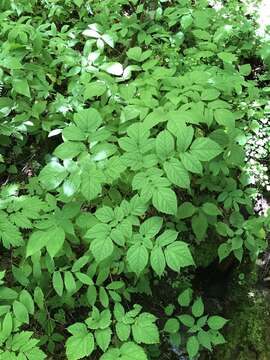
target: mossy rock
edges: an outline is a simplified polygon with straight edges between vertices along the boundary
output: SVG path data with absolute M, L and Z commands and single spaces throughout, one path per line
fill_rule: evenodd
M 233 276 L 232 281 L 229 287 L 230 291 L 228 304 L 226 305 L 227 311 L 227 318 L 230 320 L 224 333 L 227 343 L 216 349 L 213 358 L 215 360 L 270 360 L 270 354 L 270 289 L 260 288 L 256 285 L 257 275 L 257 268 L 246 263 L 240 266 Z M 243 277 L 243 269 L 245 269 L 244 279 Z

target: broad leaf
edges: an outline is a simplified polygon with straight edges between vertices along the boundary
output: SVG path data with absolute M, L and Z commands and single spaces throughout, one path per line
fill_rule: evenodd
M 78 360 L 90 355 L 93 352 L 94 348 L 94 340 L 93 335 L 89 333 L 90 334 L 84 334 L 80 336 L 72 336 L 67 339 L 66 346 L 66 351 L 67 359 L 70 360 Z
M 151 251 L 150 260 L 151 266 L 157 275 L 160 276 L 162 275 L 165 269 L 166 264 L 164 254 L 161 248 L 162 247 L 157 246 Z
M 102 95 L 103 95 L 106 90 L 106 86 L 103 82 L 97 81 L 95 82 L 94 82 L 87 84 L 84 93 L 84 100 L 90 99 L 94 97 L 98 97 Z
M 173 154 L 174 150 L 174 140 L 172 135 L 166 130 L 165 130 L 161 132 L 157 136 L 155 144 L 156 148 L 156 152 L 158 156 L 161 160 L 163 160 L 169 157 Z
M 26 253 L 26 255 L 27 257 L 32 255 L 39 251 L 44 247 L 46 246 L 49 240 L 50 236 L 50 234 L 46 231 L 37 231 L 32 233 L 27 244 Z
M 233 113 L 226 109 L 217 109 L 215 112 L 215 118 L 218 124 L 223 125 L 223 126 L 233 128 L 235 125 L 235 118 L 233 114 Z
M 167 265 L 173 270 L 176 271 L 180 271 L 180 268 L 192 265 L 194 265 L 194 262 L 190 251 L 187 243 L 180 241 L 175 241 L 175 242 L 167 246 L 165 250 L 165 256 Z
M 29 316 L 28 311 L 25 305 L 22 303 L 16 300 L 15 300 L 13 304 L 13 311 L 16 318 L 19 322 L 28 324 L 29 322 Z
M 222 148 L 215 142 L 209 138 L 199 137 L 192 143 L 191 148 L 191 154 L 201 161 L 210 161 L 222 152 Z
M 175 215 L 177 211 L 177 200 L 176 195 L 173 190 L 169 189 L 171 188 L 160 187 L 160 188 L 154 190 L 152 201 L 155 208 L 161 212 L 165 213 L 166 214 Z
M 187 345 L 187 351 L 190 358 L 192 359 L 198 354 L 199 350 L 199 343 L 196 337 L 194 336 L 192 336 L 188 338 Z
M 210 316 L 207 323 L 208 323 L 209 327 L 214 330 L 219 330 L 224 327 L 224 325 L 229 321 L 220 316 Z
M 168 178 L 173 184 L 178 186 L 182 188 L 189 189 L 190 187 L 190 180 L 188 172 L 184 167 L 179 160 L 173 158 L 169 161 L 164 163 L 164 169 Z
M 100 360 L 146 360 L 148 359 L 143 349 L 143 348 L 132 342 L 127 342 L 122 345 L 121 348 L 115 348 L 111 349 L 104 354 L 100 357 Z
M 46 232 L 48 239 L 46 246 L 48 252 L 52 258 L 60 251 L 63 246 L 65 238 L 65 234 L 64 230 L 60 227 L 55 227 L 51 229 L 46 231 Z
M 187 152 L 180 154 L 180 158 L 182 163 L 186 170 L 196 174 L 202 174 L 203 169 L 202 166 L 201 162 L 198 159 L 196 155 L 197 154 L 191 154 Z
M 204 311 L 204 306 L 203 302 L 201 298 L 198 298 L 194 303 L 192 306 L 192 314 L 196 317 L 201 317 L 203 315 Z
M 56 162 L 50 162 L 49 164 L 44 167 L 41 171 L 39 175 L 39 179 L 45 189 L 50 190 L 56 189 L 62 182 L 66 177 L 68 173 L 67 172 L 66 170 L 63 166 Z
M 155 325 L 156 317 L 149 313 L 142 313 L 137 317 L 135 322 L 132 326 L 132 332 L 134 339 L 137 343 L 154 344 L 159 342 L 159 334 L 157 326 Z
M 53 277 L 52 282 L 53 280 L 53 286 L 57 294 L 61 297 L 63 294 L 63 290 L 64 286 L 62 277 L 60 272 L 58 271 L 57 271 L 53 273 Z
M 95 337 L 97 345 L 100 347 L 103 352 L 105 352 L 108 348 L 111 341 L 112 332 L 110 328 L 105 328 L 107 329 L 100 329 L 95 331 Z
M 136 273 L 136 275 L 140 275 L 147 265 L 149 256 L 146 248 L 144 245 L 136 244 L 131 246 L 128 250 L 127 255 L 127 260 L 132 271 Z
M 103 238 L 99 237 L 97 238 L 91 242 L 90 246 L 90 250 L 91 250 L 95 258 L 95 259 L 98 263 L 102 261 L 108 257 L 113 253 L 114 247 L 112 240 L 108 237 Z

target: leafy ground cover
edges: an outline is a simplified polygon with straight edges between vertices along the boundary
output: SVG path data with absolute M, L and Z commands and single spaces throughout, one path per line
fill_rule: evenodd
M 0 358 L 4 360 L 81 359 L 85 358 L 106 360 L 197 359 L 201 355 L 209 359 L 217 346 L 226 347 L 223 329 L 229 321 L 220 307 L 209 305 L 210 287 L 201 288 L 210 272 L 225 272 L 243 262 L 254 263 L 267 248 L 267 233 L 270 225 L 266 204 L 254 211 L 254 202 L 269 190 L 268 174 L 269 130 L 267 119 L 269 112 L 269 43 L 256 35 L 256 17 L 247 14 L 243 3 L 234 0 L 217 7 L 205 0 L 149 1 L 106 0 L 102 1 L 62 0 L 2 0 L 0 4 L 0 76 L 1 86 L 0 109 L 0 237 L 1 241 L 0 304 Z M 259 148 L 253 147 L 259 137 Z

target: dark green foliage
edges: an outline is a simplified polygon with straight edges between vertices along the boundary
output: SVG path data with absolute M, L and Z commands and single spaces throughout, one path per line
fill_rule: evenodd
M 265 234 L 270 225 L 268 217 L 256 217 L 253 212 L 252 196 L 257 192 L 251 188 L 245 168 L 245 144 L 254 100 L 263 101 L 265 94 L 251 75 L 250 59 L 261 51 L 261 45 L 255 35 L 254 20 L 245 18 L 241 5 L 225 7 L 217 12 L 204 0 L 194 2 L 187 0 L 170 1 L 106 0 L 102 1 L 62 0 L 3 0 L 0 5 L 0 77 L 1 87 L 0 108 L 0 170 L 2 186 L 0 197 L 1 280 L 0 289 L 0 356 L 2 360 L 77 359 L 85 358 L 108 360 L 144 360 L 162 356 L 162 349 L 173 346 L 195 359 L 203 347 L 210 351 L 225 340 L 221 333 L 227 320 L 216 314 L 205 315 L 203 298 L 185 285 L 197 266 L 206 266 L 212 260 L 234 256 L 239 261 L 248 255 L 254 262 L 266 246 Z M 150 309 L 153 286 L 171 279 L 176 273 L 178 277 L 180 298 L 160 299 L 163 310 Z

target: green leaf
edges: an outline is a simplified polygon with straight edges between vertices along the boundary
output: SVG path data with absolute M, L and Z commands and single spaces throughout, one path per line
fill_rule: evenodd
M 122 345 L 120 349 L 119 348 L 115 348 L 111 349 L 104 354 L 100 357 L 100 360 L 146 360 L 148 359 L 143 349 L 143 348 L 132 342 L 127 342 Z
M 219 259 L 220 262 L 226 258 L 227 257 L 228 257 L 232 250 L 231 245 L 231 244 L 226 242 L 226 243 L 221 244 L 218 249 L 218 253 Z
M 113 209 L 107 206 L 104 206 L 100 208 L 95 212 L 95 215 L 99 221 L 104 222 L 102 223 L 107 223 L 113 220 L 114 216 L 114 212 Z
M 80 7 L 83 3 L 83 0 L 73 0 L 76 5 Z
M 2 325 L 1 337 L 3 336 L 8 339 L 11 334 L 13 329 L 13 323 L 12 316 L 10 312 L 7 312 L 4 318 Z
M 87 275 L 83 273 L 79 272 L 75 272 L 75 275 L 78 280 L 83 284 L 88 285 L 93 285 L 93 280 Z
M 120 351 L 122 356 L 121 360 L 147 360 L 147 357 L 142 347 L 141 347 L 136 344 L 131 342 L 127 342 L 121 346 L 121 350 Z
M 194 262 L 190 251 L 187 243 L 180 241 L 175 241 L 175 242 L 167 246 L 165 250 L 165 256 L 167 265 L 173 270 L 179 272 L 181 267 L 185 267 L 187 266 L 194 265 Z
M 204 311 L 204 306 L 203 302 L 201 298 L 197 298 L 192 307 L 192 314 L 196 317 L 201 317 L 203 315 Z
M 181 323 L 182 323 L 187 327 L 192 328 L 194 326 L 195 320 L 191 315 L 187 314 L 183 314 L 183 315 L 178 316 L 179 319 Z
M 16 299 L 18 295 L 17 291 L 16 291 L 13 289 L 7 287 L 1 286 L 0 289 L 0 300 L 12 300 Z
M 178 302 L 181 306 L 186 307 L 190 305 L 192 298 L 192 293 L 193 293 L 192 289 L 189 288 L 185 290 L 179 295 L 178 300 Z
M 20 302 L 25 306 L 29 314 L 33 315 L 34 313 L 34 302 L 30 294 L 27 290 L 26 291 L 25 289 L 21 291 L 19 298 Z
M 22 69 L 23 66 L 22 65 L 20 61 L 17 57 L 8 56 L 0 62 L 1 66 L 5 67 L 9 69 L 15 70 Z
M 85 255 L 81 257 L 76 260 L 73 264 L 71 271 L 74 272 L 80 271 L 82 267 L 83 268 L 89 261 L 89 258 L 91 258 L 87 255 Z
M 167 177 L 173 184 L 178 186 L 182 188 L 189 189 L 190 187 L 190 180 L 189 175 L 187 171 L 184 167 L 179 160 L 173 158 L 169 161 L 164 163 L 164 169 L 166 173 Z
M 252 73 L 252 68 L 250 64 L 243 64 L 245 65 L 240 65 L 239 68 L 239 73 L 244 76 L 246 76 L 250 75 L 251 71 Z
M 240 236 L 236 236 L 231 239 L 232 250 L 236 250 L 240 248 L 242 248 L 244 242 L 242 237 Z M 254 243 L 254 239 L 250 242 Z
M 159 188 L 154 190 L 153 195 L 152 201 L 154 206 L 157 210 L 166 214 L 175 215 L 177 212 L 177 200 L 176 195 L 172 189 L 166 188 L 161 187 Z
M 201 317 L 197 320 L 196 326 L 198 326 L 200 328 L 205 326 L 208 318 L 208 315 L 205 315 Z
M 187 152 L 180 154 L 180 158 L 183 165 L 186 169 L 187 170 L 193 173 L 198 174 L 202 174 L 203 168 L 202 169 L 202 165 L 200 162 L 197 158 L 195 154 L 191 154 Z
M 79 141 L 84 141 L 86 138 L 87 134 L 86 134 L 78 127 L 73 124 L 71 124 L 63 129 L 62 134 L 64 140 Z
M 53 277 L 52 282 L 53 280 L 53 286 L 57 294 L 61 297 L 63 294 L 63 290 L 64 286 L 62 277 L 60 272 L 58 271 L 57 271 L 53 273 Z
M 74 323 L 67 328 L 68 332 L 75 336 L 79 336 L 77 337 L 83 336 L 88 334 L 88 331 L 86 325 L 83 323 Z
M 26 79 L 14 79 L 13 82 L 13 88 L 17 93 L 25 96 L 30 98 L 31 96 L 29 87 L 28 83 Z
M 146 129 L 151 129 L 160 123 L 164 122 L 167 118 L 167 114 L 161 109 L 154 109 L 152 113 L 151 111 L 146 117 L 144 120 L 143 124 Z
M 77 156 L 82 152 L 86 149 L 85 148 L 83 144 L 75 142 L 68 141 L 61 144 L 55 149 L 54 154 L 54 155 L 63 160 L 70 159 L 71 159 Z
M 230 111 L 226 109 L 216 109 L 214 113 L 215 119 L 218 124 L 229 128 L 234 128 L 235 126 L 235 118 L 234 114 Z
M 223 62 L 228 63 L 232 63 L 237 61 L 237 57 L 233 54 L 228 52 L 221 52 L 217 54 L 218 56 Z
M 183 30 L 185 30 L 191 26 L 193 22 L 193 18 L 190 14 L 182 16 L 180 21 L 181 25 L 181 28 L 182 26 Z
M 193 358 L 198 354 L 199 350 L 199 343 L 196 336 L 192 336 L 188 338 L 187 345 L 187 350 L 188 354 L 191 359 Z
M 199 241 L 203 240 L 206 234 L 208 228 L 208 224 L 206 216 L 201 212 L 198 213 L 200 214 L 192 216 L 191 226 L 192 224 L 192 229 L 196 237 Z
M 207 322 L 209 327 L 214 330 L 219 330 L 224 327 L 224 325 L 229 321 L 220 316 L 210 316 Z
M 135 322 L 132 326 L 132 331 L 133 337 L 136 342 L 136 343 L 141 344 L 139 343 L 152 344 L 159 343 L 159 332 L 157 327 L 155 323 L 154 322 L 156 321 L 156 317 L 153 315 L 149 313 L 142 313 L 136 318 Z
M 185 122 L 181 121 L 177 119 L 171 119 L 168 123 L 168 128 L 173 135 L 177 137 L 177 147 L 180 152 L 184 152 L 187 150 L 191 143 L 194 135 L 194 130 L 192 126 L 186 126 Z
M 110 328 L 105 328 L 107 329 L 100 329 L 95 331 L 95 337 L 97 345 L 100 347 L 103 352 L 105 352 L 108 348 L 111 341 L 112 332 Z
M 102 190 L 101 183 L 100 185 L 99 179 L 98 179 L 93 175 L 90 174 L 85 171 L 82 175 L 81 178 L 81 192 L 87 201 L 91 201 L 91 200 L 95 199 Z
M 35 302 L 42 311 L 44 308 L 44 295 L 42 289 L 40 287 L 36 287 L 34 291 L 34 300 Z
M 102 40 L 111 47 L 114 48 L 115 44 L 114 43 L 114 37 L 113 39 L 112 35 L 108 34 L 103 34 L 102 36 Z
M 111 282 L 108 286 L 107 284 L 106 289 L 111 290 L 118 290 L 124 287 L 125 285 L 126 284 L 122 281 L 115 281 Z
M 81 336 L 72 336 L 67 339 L 66 344 L 66 351 L 67 359 L 70 360 L 78 360 L 90 355 L 93 352 L 94 348 L 94 340 L 93 335 L 89 333 L 90 334 L 85 334 Z
M 42 169 L 39 175 L 39 179 L 44 188 L 48 190 L 53 190 L 57 188 L 62 182 L 66 177 L 68 173 L 64 167 L 58 163 L 54 161 L 52 161 Z
M 226 342 L 226 341 L 220 332 L 215 330 L 210 330 L 208 333 L 210 336 L 212 344 L 215 346 L 222 344 L 225 344 Z
M 148 260 L 148 256 L 149 258 L 148 252 L 145 246 L 141 244 L 136 244 L 131 246 L 128 250 L 127 255 L 127 260 L 132 271 L 136 273 L 137 276 L 139 276 L 145 268 L 147 266 Z
M 107 292 L 104 287 L 100 287 L 99 294 L 99 298 L 100 302 L 104 308 L 107 308 L 109 305 L 109 298 Z M 101 325 L 100 326 L 101 328 Z
M 164 254 L 160 246 L 156 246 L 158 247 L 154 247 L 154 248 L 151 252 L 150 258 L 150 262 L 153 269 L 158 276 L 161 276 L 164 272 L 166 264 Z
M 97 38 L 97 39 L 101 37 L 101 36 L 98 31 L 101 31 L 99 30 L 97 31 L 93 29 L 86 29 L 82 34 L 89 37 L 96 38 Z
M 198 333 L 197 336 L 199 343 L 204 347 L 211 351 L 212 351 L 212 349 L 210 337 L 208 333 L 208 332 L 205 331 L 201 329 Z
M 31 256 L 42 249 L 42 248 L 46 246 L 49 240 L 49 237 L 48 232 L 44 231 L 34 231 L 36 232 L 32 233 L 27 244 L 26 251 L 26 255 L 27 257 Z
M 192 143 L 191 148 L 191 154 L 201 161 L 210 161 L 222 152 L 222 148 L 214 141 L 208 138 L 200 137 L 199 137 Z
M 102 123 L 102 118 L 100 114 L 96 109 L 92 108 L 88 109 L 85 109 L 81 110 L 77 113 L 74 116 L 74 121 L 78 128 L 86 134 L 88 135 L 95 132 L 97 129 Z
M 127 341 L 130 335 L 131 329 L 130 325 L 122 323 L 123 322 L 117 322 L 116 327 L 116 333 L 118 337 L 121 341 Z
M 64 274 L 64 281 L 65 287 L 67 291 L 67 292 L 72 293 L 76 291 L 76 285 L 75 280 L 72 273 L 69 271 L 65 271 Z
M 64 242 L 65 238 L 65 234 L 64 230 L 60 227 L 55 227 L 46 231 L 46 235 L 48 238 L 48 240 L 46 244 L 46 247 L 49 254 L 52 258 L 62 249 Z
M 108 237 L 101 238 L 99 237 L 97 238 L 91 242 L 90 246 L 90 250 L 91 250 L 94 256 L 96 261 L 99 263 L 108 257 L 112 255 L 114 248 L 114 246 L 112 240 Z
M 174 139 L 170 132 L 166 130 L 159 132 L 155 142 L 157 156 L 162 160 L 163 160 L 172 156 L 174 152 Z
M 222 215 L 221 211 L 218 208 L 215 204 L 208 202 L 207 202 L 203 204 L 202 209 L 203 210 L 205 214 L 212 216 Z
M 111 63 L 107 63 L 101 66 L 100 67 L 100 68 L 108 73 L 116 76 L 120 76 L 122 75 L 124 70 L 122 64 L 118 62 L 109 62 Z
M 205 101 L 212 101 L 216 99 L 220 96 L 220 92 L 218 90 L 214 89 L 206 89 L 208 90 L 204 90 L 201 94 L 201 99 Z
M 111 229 L 109 225 L 105 224 L 97 223 L 99 224 L 92 225 L 85 235 L 86 238 L 89 239 L 102 238 L 106 237 L 110 235 L 110 231 Z
M 106 86 L 103 82 L 99 81 L 95 81 L 97 82 L 94 82 L 87 84 L 84 92 L 84 100 L 86 100 L 90 99 L 94 97 L 98 97 L 104 94 L 106 90 Z
M 196 211 L 196 209 L 193 205 L 192 203 L 188 202 L 183 202 L 178 208 L 177 217 L 180 219 L 185 219 L 192 216 Z
M 165 230 L 156 240 L 156 244 L 160 246 L 165 246 L 170 244 L 175 241 L 178 236 L 178 232 L 174 230 L 172 230 L 168 229 L 170 230 Z
M 28 311 L 24 304 L 16 300 L 15 300 L 13 304 L 13 311 L 16 318 L 16 319 L 22 323 L 30 324 L 29 323 L 29 316 Z
M 145 221 L 144 222 L 140 227 L 140 233 L 144 236 L 151 238 L 155 236 L 160 230 L 162 226 L 163 221 L 164 220 L 160 217 L 154 216 L 156 217 L 151 217 Z
M 131 59 L 139 62 L 141 58 L 142 52 L 141 48 L 139 47 L 132 47 L 134 48 L 129 48 L 129 50 L 127 52 L 127 57 Z
M 172 318 L 167 320 L 164 327 L 164 331 L 170 333 L 177 333 L 179 331 L 180 325 L 178 320 L 174 318 Z

